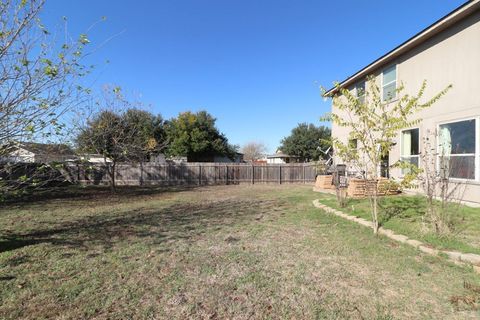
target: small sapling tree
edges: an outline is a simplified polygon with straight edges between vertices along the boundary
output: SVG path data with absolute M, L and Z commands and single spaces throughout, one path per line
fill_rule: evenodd
M 400 85 L 395 91 L 396 100 L 390 99 L 385 101 L 382 97 L 381 91 L 374 78 L 369 76 L 364 96 L 361 100 L 356 94 L 336 84 L 336 94 L 333 98 L 333 112 L 327 116 L 336 126 L 347 128 L 349 133 L 346 141 L 337 137 L 332 138 L 335 154 L 339 158 L 345 163 L 354 168 L 362 177 L 365 182 L 365 189 L 371 205 L 371 213 L 374 233 L 378 234 L 379 224 L 379 207 L 378 203 L 379 191 L 380 168 L 383 160 L 390 152 L 401 130 L 417 125 L 422 120 L 414 116 L 420 111 L 430 107 L 442 97 L 452 86 L 448 86 L 430 99 L 424 99 L 424 93 L 426 86 L 425 80 L 416 94 L 412 95 L 404 93 L 404 85 Z M 413 180 L 412 173 L 404 178 L 401 183 L 406 186 Z M 356 141 L 356 148 L 352 148 L 351 141 Z

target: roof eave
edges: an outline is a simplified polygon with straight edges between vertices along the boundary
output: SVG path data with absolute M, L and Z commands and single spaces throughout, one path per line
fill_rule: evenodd
M 467 2 L 421 31 L 401 44 L 374 61 L 354 74 L 344 80 L 337 85 L 324 92 L 323 97 L 332 97 L 337 92 L 339 88 L 344 88 L 356 82 L 359 78 L 363 78 L 371 74 L 381 66 L 389 63 L 394 59 L 417 46 L 467 16 L 479 9 L 480 9 L 480 0 L 473 0 Z

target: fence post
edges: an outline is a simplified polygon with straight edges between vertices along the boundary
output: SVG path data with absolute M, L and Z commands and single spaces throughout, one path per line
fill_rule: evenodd
M 228 179 L 229 181 L 228 176 L 228 165 L 225 165 L 225 184 L 228 185 Z
M 255 178 L 254 176 L 255 172 L 255 168 L 253 162 L 251 167 L 252 169 L 252 176 L 251 180 L 252 182 L 252 186 L 254 183 Z
M 303 182 L 305 185 L 306 181 L 306 171 L 305 167 L 306 168 L 305 164 L 303 164 Z
M 214 171 L 213 169 L 214 173 L 214 185 L 217 185 L 217 165 L 215 162 L 214 167 Z
M 199 182 L 199 185 L 201 185 L 202 181 L 202 177 L 201 179 L 202 173 L 202 168 L 200 164 L 198 166 Z
M 279 184 L 283 183 L 282 182 L 281 175 L 281 165 L 279 165 Z

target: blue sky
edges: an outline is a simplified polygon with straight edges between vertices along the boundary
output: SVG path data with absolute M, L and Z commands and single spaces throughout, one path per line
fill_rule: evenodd
M 190 110 L 206 110 L 216 117 L 219 129 L 226 134 L 230 142 L 241 145 L 252 140 L 265 142 L 271 153 L 296 124 L 306 122 L 320 124 L 319 119 L 331 106 L 320 97 L 319 85 L 330 86 L 334 80 L 342 80 L 463 3 L 464 1 L 413 0 L 393 1 L 377 0 L 365 1 L 207 0 L 133 1 L 121 0 L 48 0 L 41 17 L 49 28 L 61 25 L 63 16 L 68 17 L 68 30 L 71 35 L 81 34 L 104 15 L 108 20 L 94 26 L 89 32 L 92 48 L 99 46 L 87 61 L 98 66 L 89 80 L 97 89 L 107 83 L 120 85 L 125 91 L 135 93 L 155 113 L 160 113 L 166 118 L 174 117 L 180 112 Z M 100 46 L 107 39 L 107 44 Z

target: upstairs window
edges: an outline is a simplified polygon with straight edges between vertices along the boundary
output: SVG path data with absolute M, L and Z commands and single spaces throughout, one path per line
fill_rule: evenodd
M 365 101 L 365 96 L 366 86 L 365 81 L 361 81 L 355 85 L 355 94 L 359 101 L 359 102 L 363 104 Z
M 382 75 L 382 100 L 384 101 L 388 101 L 396 98 L 397 82 L 397 74 L 396 65 L 387 68 L 383 70 Z
M 401 160 L 408 163 L 412 165 L 419 166 L 419 143 L 420 145 L 419 136 L 419 130 L 417 127 L 416 129 L 404 130 L 401 134 Z M 411 170 L 407 169 L 402 169 L 402 174 L 406 174 Z

